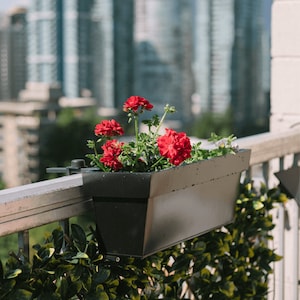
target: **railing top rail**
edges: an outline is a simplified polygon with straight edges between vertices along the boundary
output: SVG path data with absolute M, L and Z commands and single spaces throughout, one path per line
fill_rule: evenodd
M 82 186 L 83 183 L 82 178 L 82 174 L 75 174 L 72 176 L 65 176 L 53 179 L 38 182 L 24 185 L 2 190 L 0 190 L 0 203 L 5 201 L 9 201 L 12 199 L 16 200 L 17 199 L 23 199 L 34 196 L 44 194 L 54 193 L 60 190 L 65 189 Z M 1 211 L 0 214 L 1 216 Z
M 67 176 L 8 189 L 0 191 L 0 236 L 36 227 L 82 214 L 92 210 L 92 201 L 83 191 L 83 185 L 82 174 L 76 174 Z
M 296 153 L 300 153 L 300 128 L 296 129 L 293 129 L 281 132 L 273 133 L 269 132 L 258 134 L 238 139 L 237 142 L 240 148 L 244 148 L 251 149 L 250 166 L 251 166 L 265 162 L 270 161 L 271 159 L 283 157 L 290 154 Z

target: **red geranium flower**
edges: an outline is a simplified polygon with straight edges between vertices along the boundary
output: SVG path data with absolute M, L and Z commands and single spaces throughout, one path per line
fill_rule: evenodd
M 139 109 L 140 108 L 143 112 L 144 108 L 146 110 L 150 110 L 154 107 L 153 106 L 149 101 L 142 97 L 138 96 L 131 96 L 131 97 L 127 99 L 123 106 L 123 110 L 126 112 L 130 111 L 131 109 L 133 112 L 137 112 Z
M 124 134 L 124 130 L 123 129 L 119 123 L 113 119 L 111 120 L 104 120 L 99 123 L 95 126 L 94 132 L 96 136 L 100 136 L 101 135 L 110 137 L 113 136 L 122 135 Z
M 166 129 L 166 134 L 162 136 L 158 137 L 157 142 L 159 150 L 161 155 L 169 159 L 172 164 L 177 166 L 182 163 L 186 159 L 191 157 L 191 149 L 192 149 L 190 140 L 184 132 L 177 132 L 171 129 Z
M 122 152 L 122 147 L 124 143 L 116 140 L 109 140 L 101 147 L 103 150 L 103 155 L 100 159 L 101 162 L 105 165 L 116 171 L 120 170 L 123 166 L 121 162 L 117 159 Z

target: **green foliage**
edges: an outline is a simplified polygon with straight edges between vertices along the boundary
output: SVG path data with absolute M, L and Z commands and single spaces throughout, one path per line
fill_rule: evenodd
M 231 134 L 236 132 L 234 129 L 232 118 L 232 113 L 230 110 L 224 113 L 219 113 L 205 112 L 201 114 L 199 118 L 192 123 L 188 128 L 187 134 L 200 138 L 206 139 L 210 137 L 211 132 L 215 132 L 221 136 L 227 136 Z
M 288 200 L 278 189 L 267 190 L 263 185 L 258 192 L 254 189 L 252 183 L 247 181 L 241 187 L 241 192 L 235 208 L 235 219 L 232 224 L 175 246 L 144 259 L 139 259 L 131 257 L 112 258 L 104 254 L 101 243 L 96 231 L 91 227 L 89 235 L 78 225 L 72 223 L 70 236 L 65 236 L 61 228 L 56 228 L 43 244 L 37 244 L 33 246 L 35 253 L 30 264 L 24 256 L 10 253 L 10 257 L 5 265 L 0 262 L 0 299 L 88 299 L 159 299 L 180 299 L 186 286 L 196 299 L 230 299 L 251 300 L 266 299 L 268 290 L 267 285 L 268 275 L 272 272 L 271 263 L 280 259 L 273 249 L 268 248 L 267 242 L 271 239 L 270 230 L 274 228 L 270 211 L 276 203 L 282 203 Z
M 5 184 L 1 177 L 0 178 L 0 190 L 5 189 Z
M 49 175 L 45 174 L 45 170 L 47 167 L 68 166 L 70 165 L 72 159 L 80 158 L 84 158 L 87 150 L 86 143 L 82 138 L 82 136 L 91 137 L 96 119 L 96 115 L 91 111 L 86 111 L 83 115 L 77 116 L 75 110 L 71 109 L 63 109 L 60 113 L 55 124 L 44 127 L 41 133 L 40 144 L 40 179 L 44 179 L 49 178 Z

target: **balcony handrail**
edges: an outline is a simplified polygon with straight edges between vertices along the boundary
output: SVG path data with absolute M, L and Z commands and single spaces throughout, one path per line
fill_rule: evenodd
M 62 220 L 81 215 L 93 211 L 93 206 L 92 199 L 83 192 L 83 181 L 82 174 L 71 175 L 44 181 L 6 189 L 0 191 L 0 236 L 2 236 Z M 264 163 L 276 158 L 280 158 L 290 154 L 300 155 L 300 129 L 292 129 L 283 132 L 275 133 L 268 132 L 238 139 L 237 142 L 240 148 L 251 149 L 250 167 L 254 165 Z
M 246 137 L 238 139 L 237 144 L 241 147 L 239 148 L 251 149 L 250 167 L 252 166 L 266 162 L 273 160 L 271 159 L 280 158 L 286 156 L 290 154 L 300 154 L 300 128 L 296 128 L 280 132 L 267 132 Z
M 93 211 L 91 198 L 84 194 L 83 189 L 83 181 L 82 174 L 74 174 L 72 175 L 48 180 L 12 188 L 6 189 L 0 191 L 0 236 L 2 236 L 21 231 L 58 221 L 80 215 L 89 211 Z

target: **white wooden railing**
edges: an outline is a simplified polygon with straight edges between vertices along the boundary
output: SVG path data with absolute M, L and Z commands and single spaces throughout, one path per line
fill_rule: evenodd
M 35 227 L 58 221 L 68 230 L 68 219 L 71 217 L 93 212 L 92 200 L 83 193 L 83 175 L 79 173 L 54 179 L 13 188 L 0 191 L 0 236 L 15 233 L 19 233 L 19 245 L 27 254 L 29 250 L 28 230 Z M 279 206 L 274 210 L 274 220 L 276 224 L 275 236 L 272 247 L 276 248 L 277 253 L 285 257 L 281 261 L 275 264 L 275 271 L 269 286 L 270 291 L 269 300 L 294 300 L 298 299 L 298 258 L 299 254 L 298 237 L 298 207 L 295 201 L 291 200 L 285 207 Z M 272 173 L 292 167 L 290 166 L 299 164 L 300 150 L 300 128 L 278 133 L 263 133 L 236 140 L 240 148 L 251 149 L 250 167 L 248 171 L 249 175 L 259 181 L 263 180 L 270 186 L 279 184 Z M 286 226 L 288 220 L 290 226 Z

